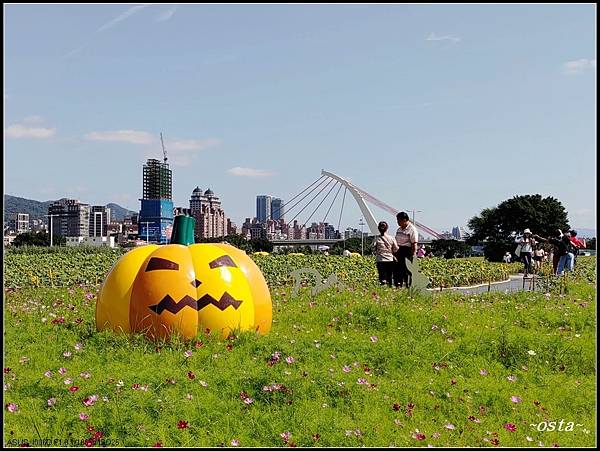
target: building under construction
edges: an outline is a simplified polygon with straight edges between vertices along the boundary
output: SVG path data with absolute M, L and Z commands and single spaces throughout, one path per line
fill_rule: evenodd
M 169 168 L 166 151 L 163 143 L 164 162 L 162 163 L 156 159 L 148 159 L 146 163 L 143 167 L 143 197 L 141 200 L 141 207 L 138 224 L 140 238 L 149 242 L 165 244 L 169 242 L 171 234 L 173 222 L 172 179 L 172 172 Z
M 172 173 L 167 163 L 162 163 L 156 159 L 148 159 L 146 163 L 143 167 L 143 199 L 163 199 L 172 200 Z

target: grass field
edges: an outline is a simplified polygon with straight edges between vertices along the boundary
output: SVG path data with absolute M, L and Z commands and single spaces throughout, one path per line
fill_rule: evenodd
M 128 337 L 96 332 L 94 318 L 97 286 L 5 288 L 4 385 L 4 445 L 11 446 L 49 439 L 51 446 L 154 446 L 440 446 L 593 446 L 596 442 L 596 298 L 594 258 L 594 283 L 583 281 L 570 283 L 568 293 L 490 293 L 473 297 L 445 291 L 409 298 L 407 292 L 382 288 L 327 290 L 313 297 L 306 288 L 293 298 L 290 286 L 272 287 L 274 328 L 267 337 L 245 332 L 225 342 L 211 335 L 200 335 L 196 341 L 185 343 L 177 340 L 156 344 L 138 336 Z

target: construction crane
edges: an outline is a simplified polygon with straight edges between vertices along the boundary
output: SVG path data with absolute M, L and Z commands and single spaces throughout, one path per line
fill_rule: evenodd
M 167 161 L 167 153 L 164 145 L 162 133 L 161 131 L 160 135 L 161 139 L 161 143 L 164 156 L 164 162 L 166 165 Z

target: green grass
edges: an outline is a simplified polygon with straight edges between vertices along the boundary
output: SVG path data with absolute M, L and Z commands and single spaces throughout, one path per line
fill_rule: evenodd
M 227 341 L 200 334 L 197 342 L 152 343 L 139 336 L 125 337 L 95 330 L 94 316 L 96 289 L 43 287 L 5 290 L 4 402 L 18 405 L 17 412 L 4 411 L 4 444 L 39 439 L 82 440 L 91 436 L 87 425 L 102 433 L 107 445 L 150 446 L 159 441 L 163 446 L 230 446 L 234 438 L 243 446 L 436 446 L 494 446 L 536 446 L 594 446 L 596 439 L 595 284 L 581 283 L 571 285 L 567 295 L 533 293 L 466 295 L 448 292 L 410 298 L 406 292 L 380 288 L 323 292 L 313 298 L 306 288 L 294 299 L 288 286 L 272 289 L 274 328 L 267 337 L 246 333 Z M 540 432 L 529 424 L 562 420 L 582 425 L 569 432 Z M 93 406 L 85 407 L 82 400 L 94 394 L 100 398 Z M 280 352 L 279 363 L 268 364 L 274 352 Z M 283 384 L 279 391 L 263 391 L 272 384 Z M 186 429 L 176 427 L 180 419 L 189 423 Z M 517 427 L 514 433 L 504 428 L 509 422 Z M 279 434 L 292 433 L 287 444 Z M 254 400 L 244 404 L 242 392 Z M 81 412 L 90 416 L 85 422 L 78 418 Z M 56 398 L 56 405 L 48 407 L 49 398 Z M 75 393 L 68 390 L 72 384 L 80 388 Z M 59 367 L 65 367 L 68 373 L 59 375 Z M 131 388 L 136 383 L 148 391 Z M 417 430 L 426 438 L 416 440 Z M 89 380 L 79 376 L 89 371 Z M 523 402 L 511 402 L 514 395 Z M 192 349 L 191 358 L 183 354 Z M 68 376 L 73 384 L 63 383 Z

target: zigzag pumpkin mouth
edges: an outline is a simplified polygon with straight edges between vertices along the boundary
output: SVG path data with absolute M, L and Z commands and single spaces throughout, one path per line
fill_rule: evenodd
M 209 294 L 206 294 L 196 301 L 195 299 L 188 295 L 184 296 L 179 302 L 175 302 L 173 298 L 169 295 L 167 295 L 157 304 L 148 307 L 158 315 L 160 315 L 165 309 L 174 315 L 187 306 L 199 311 L 211 304 L 223 311 L 230 306 L 237 310 L 242 302 L 234 299 L 231 295 L 225 292 L 218 301 Z

